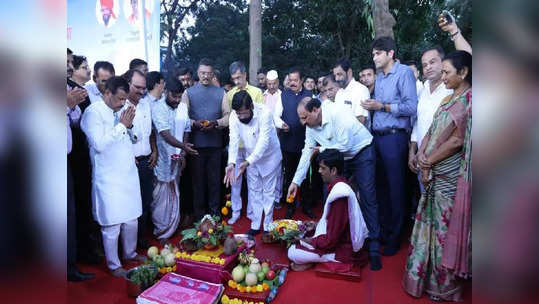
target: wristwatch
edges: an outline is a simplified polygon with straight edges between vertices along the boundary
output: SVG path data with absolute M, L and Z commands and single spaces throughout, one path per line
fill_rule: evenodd
M 381 107 L 380 111 L 385 112 L 386 111 L 385 108 L 385 104 L 382 103 L 382 109 Z

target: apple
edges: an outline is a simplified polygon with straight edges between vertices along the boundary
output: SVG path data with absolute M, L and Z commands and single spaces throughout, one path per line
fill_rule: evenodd
M 275 271 L 271 270 L 269 270 L 266 274 L 266 279 L 269 280 L 273 280 L 275 277 L 276 276 Z

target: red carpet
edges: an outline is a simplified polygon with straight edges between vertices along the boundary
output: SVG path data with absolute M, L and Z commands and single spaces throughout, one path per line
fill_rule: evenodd
M 382 257 L 383 269 L 376 272 L 370 271 L 368 266 L 361 269 L 361 282 L 351 282 L 320 277 L 316 276 L 312 269 L 304 272 L 289 272 L 286 279 L 286 283 L 280 288 L 277 297 L 272 303 L 285 303 L 289 304 L 298 303 L 330 303 L 334 304 L 343 303 L 412 303 L 416 304 L 425 303 L 434 303 L 426 297 L 419 299 L 411 297 L 405 293 L 401 286 L 401 282 L 407 251 L 407 245 L 403 245 L 400 251 L 394 257 Z M 127 297 L 124 279 L 113 277 L 108 272 L 104 262 L 98 266 L 78 265 L 82 271 L 94 272 L 97 277 L 93 280 L 81 283 L 68 283 L 68 303 L 117 304 L 122 303 L 135 303 L 135 299 Z M 250 221 L 243 216 L 234 226 L 235 233 L 245 233 L 249 230 Z M 471 303 L 471 284 L 468 284 L 465 294 L 466 301 L 460 303 Z M 283 218 L 287 208 L 283 208 L 274 212 L 274 218 Z M 299 207 L 294 219 L 307 220 Z M 315 212 L 316 216 L 321 216 L 321 208 L 320 203 Z M 257 239 L 257 244 L 261 244 L 259 235 Z M 123 265 L 130 268 L 136 265 Z

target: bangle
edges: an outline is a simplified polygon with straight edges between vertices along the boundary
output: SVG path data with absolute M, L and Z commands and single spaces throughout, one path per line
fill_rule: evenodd
M 457 35 L 461 32 L 458 30 L 453 34 L 450 34 L 451 39 L 453 42 L 456 36 Z

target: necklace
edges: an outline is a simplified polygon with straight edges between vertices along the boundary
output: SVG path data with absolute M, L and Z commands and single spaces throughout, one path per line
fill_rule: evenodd
M 444 105 L 450 102 L 451 101 L 461 97 L 463 95 L 472 87 L 470 86 L 457 95 L 455 95 L 455 91 L 451 96 L 451 98 L 447 98 L 442 102 L 440 106 Z

